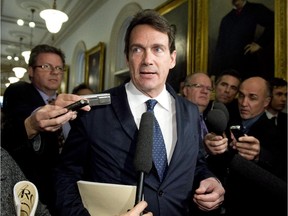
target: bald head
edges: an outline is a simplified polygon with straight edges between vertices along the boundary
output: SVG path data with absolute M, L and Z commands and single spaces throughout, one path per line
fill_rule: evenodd
M 243 81 L 239 88 L 238 105 L 240 113 L 242 119 L 251 119 L 264 112 L 270 101 L 271 100 L 270 95 L 270 90 L 269 83 L 264 79 L 260 77 L 252 77 Z

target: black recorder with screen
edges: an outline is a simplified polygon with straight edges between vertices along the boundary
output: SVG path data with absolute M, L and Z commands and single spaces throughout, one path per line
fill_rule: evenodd
M 83 98 L 86 98 L 80 100 L 65 107 L 66 108 L 69 110 L 75 111 L 87 105 L 92 106 L 106 105 L 111 104 L 111 98 L 109 93 L 102 93 L 98 94 L 95 94 L 83 95 Z
M 239 137 L 244 136 L 244 134 L 242 130 L 240 125 L 232 125 L 234 126 L 230 126 L 230 129 L 234 136 L 237 141 L 238 141 Z

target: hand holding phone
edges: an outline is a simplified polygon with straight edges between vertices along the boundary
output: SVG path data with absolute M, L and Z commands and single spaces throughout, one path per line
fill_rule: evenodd
M 241 126 L 239 125 L 234 125 L 230 127 L 230 129 L 234 136 L 237 141 L 239 140 L 239 137 L 244 136 L 245 136 L 245 135 L 241 129 Z

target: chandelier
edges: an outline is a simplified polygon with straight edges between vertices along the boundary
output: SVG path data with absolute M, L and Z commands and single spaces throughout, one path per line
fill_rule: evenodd
M 68 17 L 64 12 L 57 10 L 56 9 L 56 0 L 54 0 L 53 7 L 53 9 L 47 9 L 40 12 L 40 17 L 45 20 L 48 31 L 52 33 L 58 33 L 60 30 L 64 22 L 68 21 Z

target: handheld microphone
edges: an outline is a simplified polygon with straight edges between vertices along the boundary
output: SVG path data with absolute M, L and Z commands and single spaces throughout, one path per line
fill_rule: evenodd
M 213 132 L 218 135 L 222 135 L 226 128 L 228 123 L 228 120 L 225 113 L 222 110 L 218 109 L 214 109 L 210 111 L 209 111 L 206 117 L 206 125 L 208 129 L 209 132 Z
M 227 109 L 225 104 L 221 102 L 216 102 L 214 101 L 213 105 L 213 109 L 215 109 L 222 110 L 224 113 L 227 119 L 228 121 L 230 117 L 229 118 L 229 113 L 228 109 Z
M 134 160 L 134 166 L 136 171 L 139 172 L 139 176 L 137 184 L 135 203 L 135 205 L 139 203 L 143 198 L 143 197 L 144 175 L 150 172 L 150 171 L 152 167 L 152 156 L 153 134 L 153 128 L 154 116 L 152 112 L 146 112 L 142 114 L 139 130 L 137 141 L 137 143 Z

